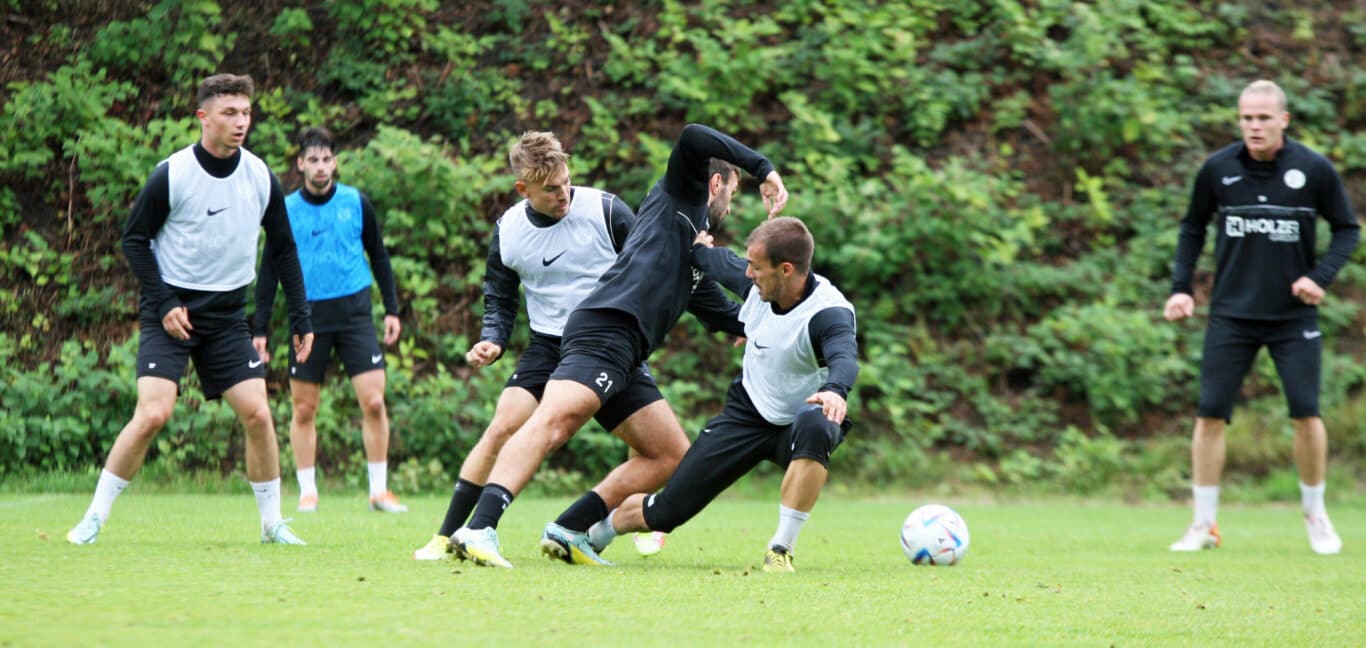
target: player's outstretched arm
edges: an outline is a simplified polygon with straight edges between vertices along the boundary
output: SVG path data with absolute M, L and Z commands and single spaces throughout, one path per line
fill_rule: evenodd
M 671 154 L 664 180 L 665 189 L 672 195 L 687 199 L 707 196 L 707 184 L 710 177 L 710 160 L 715 158 L 730 162 L 754 177 L 766 182 L 774 172 L 775 167 L 766 157 L 732 137 L 713 128 L 699 124 L 690 124 L 685 126 Z M 780 192 L 785 203 L 786 190 Z M 770 191 L 777 191 L 775 185 Z

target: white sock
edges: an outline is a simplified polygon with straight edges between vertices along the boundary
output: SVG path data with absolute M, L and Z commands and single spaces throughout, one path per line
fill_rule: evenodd
M 1192 485 L 1194 509 L 1194 524 L 1199 525 L 1211 525 L 1216 522 L 1219 496 L 1219 486 L 1204 486 Z
M 367 462 L 367 468 L 369 481 L 370 497 L 376 497 L 382 495 L 388 491 L 387 484 L 387 462 L 383 461 L 379 462 Z
M 591 526 L 587 533 L 590 541 L 594 546 L 605 547 L 609 544 L 616 538 L 618 534 L 613 525 L 613 520 L 616 510 L 610 511 L 607 517 Z
M 803 512 L 781 505 L 777 531 L 769 543 L 770 548 L 781 548 L 791 553 L 797 537 L 804 523 L 810 517 L 810 513 Z
M 130 482 L 118 476 L 106 469 L 103 469 L 98 480 L 96 489 L 90 505 L 86 513 L 87 517 L 91 513 L 97 514 L 102 522 L 107 521 L 114 502 Z
M 1326 487 L 1326 481 L 1314 486 L 1310 486 L 1303 483 L 1299 484 L 1302 496 L 1302 507 L 1305 514 L 1315 516 L 1324 515 L 1326 512 L 1324 501 L 1324 495 Z
M 301 496 L 312 495 L 316 496 L 318 493 L 316 483 L 316 467 L 302 468 L 296 470 L 296 475 L 298 480 Z
M 264 482 L 249 482 L 253 491 L 261 518 L 263 529 L 269 529 L 277 523 L 282 520 L 280 487 L 282 483 L 278 477 L 270 481 Z

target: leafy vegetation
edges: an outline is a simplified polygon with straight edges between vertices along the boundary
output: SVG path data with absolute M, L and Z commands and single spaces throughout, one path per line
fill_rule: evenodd
M 134 287 L 116 246 L 127 207 L 154 163 L 195 139 L 192 90 L 201 76 L 219 70 L 251 73 L 259 86 L 250 146 L 294 186 L 292 137 L 304 125 L 325 124 L 341 136 L 341 177 L 368 192 L 382 214 L 405 308 L 405 340 L 389 351 L 396 458 L 415 482 L 443 483 L 486 424 L 506 366 L 473 373 L 462 354 L 478 334 L 483 253 L 492 221 L 514 195 L 504 162 L 507 143 L 525 129 L 553 129 L 570 146 L 574 182 L 607 188 L 637 205 L 664 165 L 673 136 L 688 121 L 706 121 L 755 145 L 777 162 L 794 194 L 788 212 L 805 220 L 818 238 L 817 270 L 841 284 L 859 309 L 864 370 L 852 400 L 860 425 L 836 459 L 837 473 L 874 482 L 928 483 L 946 476 L 991 486 L 1050 480 L 1077 491 L 1164 495 L 1183 488 L 1184 447 L 1194 400 L 1201 326 L 1161 321 L 1176 233 L 1193 172 L 1207 153 L 1237 137 L 1233 106 L 1241 86 L 1259 76 L 1275 79 L 1291 94 L 1292 135 L 1330 156 L 1361 206 L 1366 160 L 1366 36 L 1360 12 L 1331 6 L 1160 1 L 785 2 L 663 0 L 628 6 L 571 1 L 548 10 L 518 1 L 342 0 L 306 9 L 273 0 L 248 7 L 208 0 L 94 4 L 106 13 L 71 15 L 60 2 L 13 3 L 3 34 L 25 54 L 0 66 L 0 269 L 3 367 L 0 385 L 0 472 L 95 464 L 131 410 Z M 1350 264 L 1321 312 L 1328 338 L 1323 403 L 1335 460 L 1350 468 L 1366 463 L 1362 403 L 1366 272 Z M 652 363 L 674 407 L 691 430 L 714 413 L 737 361 L 728 346 L 686 321 Z M 1255 367 L 1230 434 L 1230 479 L 1264 480 L 1292 466 L 1277 378 L 1264 358 Z M 192 470 L 232 471 L 240 468 L 240 439 L 220 406 L 199 402 L 191 388 L 155 449 L 158 459 Z M 359 466 L 358 414 L 344 386 L 326 393 L 321 460 L 326 468 Z M 552 461 L 566 482 L 600 473 L 625 451 L 595 428 Z M 742 195 L 721 236 L 735 243 L 762 217 L 755 195 Z M 1210 250 L 1205 251 L 1197 289 L 1201 303 L 1210 283 Z M 281 427 L 288 419 L 287 393 L 273 399 Z

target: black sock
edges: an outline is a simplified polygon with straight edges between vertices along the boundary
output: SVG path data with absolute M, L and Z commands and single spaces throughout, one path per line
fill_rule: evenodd
M 460 478 L 454 489 L 445 517 L 438 534 L 449 538 L 457 529 L 461 527 L 476 505 L 484 487 Z
M 471 529 L 480 529 L 489 527 L 496 528 L 501 517 L 505 510 L 512 502 L 514 495 L 507 489 L 499 484 L 489 483 L 484 488 L 478 499 L 478 503 L 467 525 Z
M 586 532 L 594 523 L 605 518 L 609 512 L 608 508 L 603 499 L 595 492 L 590 490 L 576 501 L 559 516 L 555 523 L 565 528 L 573 531 Z

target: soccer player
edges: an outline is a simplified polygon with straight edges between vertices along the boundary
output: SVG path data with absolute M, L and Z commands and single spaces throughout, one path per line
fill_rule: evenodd
M 313 351 L 306 361 L 291 354 L 289 369 L 292 409 L 290 436 L 300 491 L 298 512 L 315 512 L 319 503 L 316 482 L 316 417 L 331 352 L 335 350 L 352 382 L 362 413 L 362 440 L 367 459 L 370 510 L 400 514 L 408 510 L 387 487 L 387 454 L 390 428 L 385 405 L 385 360 L 377 340 L 371 313 L 372 275 L 380 290 L 384 306 L 384 345 L 394 345 L 401 332 L 398 301 L 392 269 L 374 207 L 367 197 L 356 188 L 335 181 L 337 162 L 332 134 L 323 128 L 308 128 L 301 132 L 296 166 L 304 177 L 304 186 L 284 199 L 302 267 L 316 336 Z M 269 359 L 267 339 L 278 282 L 269 258 L 263 259 L 256 294 L 253 344 L 264 361 Z
M 135 201 L 122 240 L 123 251 L 140 284 L 140 333 L 137 363 L 137 404 L 132 418 L 115 439 L 85 517 L 65 537 L 73 544 L 93 544 L 107 521 L 114 501 L 142 466 L 149 445 L 170 418 L 187 362 L 192 359 L 206 399 L 224 398 L 246 429 L 246 468 L 260 514 L 262 543 L 303 544 L 281 517 L 278 446 L 265 386 L 263 361 L 253 347 L 245 318 L 247 288 L 253 279 L 260 229 L 266 229 L 266 253 L 277 267 L 286 292 L 295 354 L 307 359 L 313 339 L 303 280 L 278 180 L 264 162 L 241 146 L 251 125 L 252 78 L 218 73 L 199 85 L 196 115 L 203 127 L 200 141 L 175 153 L 155 167 Z
M 1225 455 L 1224 425 L 1231 419 L 1234 400 L 1260 346 L 1267 346 L 1280 376 L 1294 430 L 1293 453 L 1299 472 L 1304 518 L 1313 552 L 1336 555 L 1342 547 L 1324 506 L 1328 438 L 1319 411 L 1322 344 L 1316 309 L 1324 298 L 1325 289 L 1349 259 L 1359 240 L 1359 226 L 1340 179 L 1329 160 L 1283 134 L 1290 121 L 1285 93 L 1272 81 L 1260 80 L 1249 84 L 1239 96 L 1238 111 L 1242 139 L 1209 156 L 1196 176 L 1188 210 L 1181 223 L 1171 295 L 1164 305 L 1164 317 L 1174 321 L 1194 315 L 1193 272 L 1212 218 L 1217 223 L 1216 271 L 1200 369 L 1200 394 L 1191 450 L 1194 518 L 1183 537 L 1169 547 L 1173 551 L 1195 551 L 1219 546 L 1221 539 L 1216 521 L 1220 479 Z M 1326 254 L 1315 262 L 1315 223 L 1321 217 L 1328 221 L 1332 235 Z
M 828 280 L 810 271 L 814 242 L 804 223 L 794 218 L 782 217 L 763 222 L 747 238 L 747 262 L 726 248 L 712 248 L 710 235 L 703 233 L 692 258 L 699 269 L 745 299 L 739 318 L 744 322 L 746 342 L 741 374 L 732 381 L 722 413 L 708 422 L 660 493 L 632 495 L 603 521 L 590 528 L 590 543 L 604 548 L 620 532 L 648 530 L 669 532 L 692 518 L 725 489 L 765 459 L 785 468 L 777 529 L 768 546 L 763 565 L 765 572 L 793 572 L 793 545 L 827 479 L 829 458 L 852 424 L 846 417 L 848 393 L 859 374 L 854 308 Z
M 524 198 L 504 211 L 494 230 L 486 263 L 484 325 L 480 339 L 465 356 L 471 367 L 480 368 L 499 360 L 510 339 L 519 304 L 518 286 L 524 287 L 531 330 L 530 342 L 499 398 L 493 419 L 464 462 L 442 525 L 429 543 L 413 553 L 416 560 L 438 560 L 457 556 L 449 538 L 466 521 L 482 493 L 500 449 L 531 415 L 561 357 L 561 336 L 570 313 L 597 284 L 598 278 L 615 262 L 637 218 L 621 198 L 594 188 L 571 186 L 567 154 L 553 133 L 530 131 L 522 135 L 508 154 L 517 192 Z M 606 429 L 629 442 L 634 451 L 628 461 L 568 508 L 551 526 L 581 536 L 625 496 L 641 488 L 652 491 L 662 485 L 688 447 L 688 439 L 642 361 L 633 367 L 633 380 L 607 398 L 593 416 Z M 700 282 L 688 308 L 709 327 L 739 334 L 737 310 L 714 282 Z M 552 543 L 545 550 L 571 563 L 595 558 Z M 641 553 L 658 552 L 660 539 L 647 537 L 637 541 Z
M 496 526 L 515 495 L 525 487 L 545 457 L 561 445 L 614 396 L 639 380 L 638 368 L 659 345 L 692 300 L 693 290 L 703 278 L 693 275 L 690 258 L 693 239 L 729 212 L 731 199 L 740 179 L 734 165 L 763 180 L 760 190 L 771 217 L 785 206 L 789 194 L 770 161 L 733 138 L 706 126 L 691 124 L 683 129 L 669 159 L 665 175 L 653 187 L 639 208 L 639 217 L 615 262 L 567 319 L 562 336 L 562 355 L 531 418 L 502 447 L 468 524 L 457 531 L 454 540 L 465 555 L 484 566 L 512 567 L 499 551 Z M 540 547 L 548 555 L 568 555 L 577 564 L 605 564 L 583 533 L 551 523 L 546 526 Z M 607 501 L 603 516 L 615 504 Z M 629 468 L 630 460 L 613 473 Z

